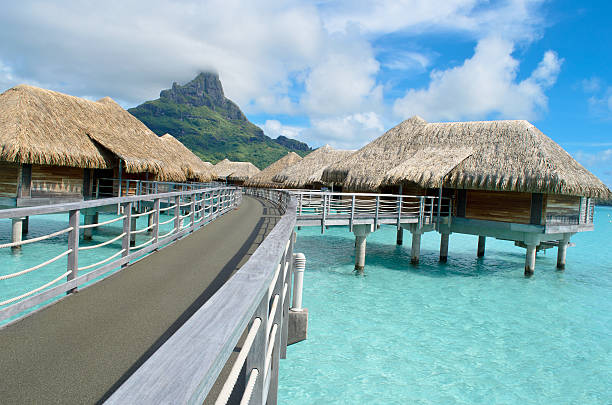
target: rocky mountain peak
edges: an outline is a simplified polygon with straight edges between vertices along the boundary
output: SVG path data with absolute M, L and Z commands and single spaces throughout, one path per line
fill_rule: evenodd
M 220 79 L 217 73 L 209 72 L 201 72 L 192 80 L 184 85 L 180 85 L 174 81 L 171 89 L 163 90 L 160 93 L 160 98 L 171 101 L 178 104 L 186 104 L 196 107 L 205 106 L 219 113 L 229 119 L 246 121 L 246 118 L 237 105 L 225 97 Z

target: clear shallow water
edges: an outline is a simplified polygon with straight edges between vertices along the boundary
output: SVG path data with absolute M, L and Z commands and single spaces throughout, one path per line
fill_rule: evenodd
M 610 208 L 597 208 L 596 231 L 582 233 L 573 237 L 576 247 L 568 248 L 566 272 L 556 272 L 556 248 L 537 255 L 535 276 L 529 279 L 523 277 L 525 250 L 514 246 L 512 242 L 487 239 L 486 256 L 480 260 L 476 258 L 477 236 L 451 234 L 448 264 L 438 264 L 439 234 L 429 232 L 423 236 L 421 263 L 417 268 L 410 265 L 410 234 L 405 231 L 404 246 L 395 247 L 395 227 L 382 228 L 367 237 L 366 276 L 354 276 L 354 236 L 345 228 L 327 230 L 323 237 L 319 228 L 303 228 L 298 233 L 296 250 L 306 253 L 307 263 L 304 285 L 304 306 L 309 309 L 308 340 L 289 347 L 287 359 L 280 362 L 279 404 L 612 404 L 612 226 L 609 222 Z

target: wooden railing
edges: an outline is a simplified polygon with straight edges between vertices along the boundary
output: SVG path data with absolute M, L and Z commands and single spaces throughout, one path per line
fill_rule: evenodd
M 151 181 L 131 179 L 99 178 L 96 181 L 95 187 L 92 191 L 92 198 L 103 198 L 155 194 L 182 191 L 219 187 L 224 187 L 224 183 L 214 182 L 209 182 L 205 183 L 197 182 L 182 183 L 178 182 Z
M 288 328 L 288 314 L 291 291 L 291 281 L 293 266 L 293 247 L 295 239 L 296 209 L 296 200 L 284 191 L 248 189 L 244 192 L 275 202 L 284 213 L 274 228 L 247 262 L 173 335 L 130 377 L 117 390 L 105 403 L 112 404 L 149 404 L 153 403 L 200 404 L 206 399 L 242 335 L 246 335 L 242 348 L 232 366 L 227 379 L 218 383 L 223 386 L 215 404 L 225 404 L 234 389 L 242 368 L 246 370 L 244 390 L 235 394 L 241 397 L 241 404 L 276 404 L 279 359 L 285 357 Z
M 176 192 L 93 200 L 71 203 L 1 210 L 0 218 L 19 218 L 51 213 L 68 213 L 68 223 L 63 229 L 38 237 L 0 245 L 0 248 L 18 249 L 22 246 L 67 234 L 67 247 L 61 253 L 35 266 L 0 276 L 0 288 L 3 281 L 21 276 L 35 271 L 39 271 L 62 258 L 67 257 L 67 265 L 64 271 L 47 282 L 28 291 L 0 302 L 0 321 L 7 319 L 59 295 L 68 292 L 74 292 L 80 286 L 118 267 L 125 267 L 128 263 L 197 229 L 240 204 L 242 195 L 240 190 L 232 187 L 223 187 L 180 191 Z M 122 231 L 103 242 L 93 245 L 81 244 L 80 233 L 112 224 L 122 220 Z M 114 218 L 99 223 L 80 225 L 80 215 L 82 211 L 90 210 L 110 205 L 119 207 L 118 215 Z M 81 265 L 79 256 L 93 250 L 121 242 L 117 251 L 101 260 L 87 265 Z M 140 229 L 135 228 L 136 218 L 145 215 L 152 216 L 148 226 Z M 136 234 L 149 233 L 147 240 L 136 245 Z M 148 210 L 139 212 L 134 210 L 135 206 L 145 201 Z M 160 230 L 163 225 L 168 225 L 169 231 L 161 234 Z
M 322 230 L 329 223 L 333 224 L 339 220 L 347 222 L 350 228 L 356 220 L 370 219 L 375 226 L 380 223 L 397 224 L 412 222 L 417 223 L 419 227 L 437 223 L 439 216 L 450 218 L 452 211 L 451 199 L 431 196 L 420 196 L 385 194 L 324 192 L 314 191 L 291 191 L 297 201 L 297 219 L 320 219 Z

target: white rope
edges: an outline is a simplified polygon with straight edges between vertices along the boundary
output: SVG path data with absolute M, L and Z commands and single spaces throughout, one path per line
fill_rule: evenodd
M 66 251 L 53 258 L 46 261 L 40 264 L 24 270 L 14 273 L 6 275 L 0 276 L 0 281 L 7 279 L 8 279 L 40 269 L 40 268 L 52 263 L 61 258 L 72 252 L 72 249 L 70 249 Z
M 224 405 L 227 403 L 239 376 L 240 372 L 249 353 L 254 340 L 262 322 L 260 318 L 255 318 L 250 329 L 243 345 L 234 363 L 226 381 L 223 386 L 215 403 L 215 405 Z
M 116 222 L 117 221 L 124 219 L 126 216 L 127 215 L 123 215 L 121 216 L 104 222 L 91 224 L 85 225 L 80 225 L 79 227 L 80 229 L 84 229 L 101 226 Z
M 287 290 L 288 288 L 288 283 L 285 283 L 283 287 L 283 295 L 282 293 L 283 298 L 283 302 L 285 302 Z
M 176 204 L 162 209 L 160 207 L 159 211 L 162 212 L 169 210 L 173 208 L 176 208 Z
M 273 351 L 275 345 L 276 333 L 278 326 L 279 325 L 275 323 L 272 328 L 271 334 L 269 338 L 267 352 L 265 360 L 264 370 L 265 370 L 264 376 L 267 375 Z
M 149 226 L 140 230 L 130 231 L 130 234 L 138 234 L 147 231 L 151 229 L 156 225 L 154 224 L 153 224 Z
M 125 231 L 124 233 L 121 234 L 114 238 L 99 244 L 90 246 L 81 246 L 77 249 L 80 251 L 89 250 L 105 246 L 111 243 L 116 241 L 122 237 L 126 235 Z
M 67 272 L 55 279 L 48 283 L 29 292 L 13 298 L 0 302 L 0 306 L 1 306 L 14 302 L 31 295 L 46 288 L 51 285 L 55 283 L 69 274 L 73 272 L 71 271 L 67 271 Z
M 169 223 L 175 220 L 176 218 L 176 216 L 175 216 L 170 219 L 166 221 L 162 222 L 161 222 L 157 225 L 164 225 Z
M 152 210 L 137 214 L 133 214 L 132 213 L 131 218 L 137 218 L 141 216 L 147 215 L 152 213 L 156 210 Z
M 73 227 L 68 227 L 68 228 L 49 234 L 34 238 L 17 242 L 8 243 L 4 244 L 0 244 L 0 248 L 6 248 L 15 246 L 19 246 L 32 243 L 50 238 L 69 232 L 73 230 Z
M 266 333 L 269 335 L 273 322 L 274 322 L 277 309 L 280 296 L 277 293 L 274 297 L 273 303 L 268 317 L 268 321 Z
M 196 224 L 203 220 L 205 218 L 202 216 L 200 217 L 198 217 L 200 218 L 196 220 L 195 219 L 194 224 Z
M 191 201 L 190 201 L 186 203 L 182 203 L 178 204 L 181 206 L 179 207 L 183 207 L 186 206 L 191 205 Z
M 173 229 L 165 234 L 161 235 L 160 234 L 158 238 L 164 238 L 174 233 L 175 231 L 174 227 Z
M 83 270 L 87 270 L 89 269 L 105 263 L 111 260 L 119 255 L 124 252 L 125 252 L 125 249 L 120 250 L 120 251 L 105 259 L 90 265 L 78 268 L 79 271 Z
M 245 388 L 242 399 L 241 400 L 240 405 L 248 405 L 250 401 L 255 384 L 258 377 L 259 371 L 258 369 L 254 368 L 252 370 Z
M 275 271 L 275 273 L 272 281 L 269 287 L 268 294 L 269 295 L 271 295 L 274 288 L 279 275 L 281 264 L 282 263 L 279 263 Z
M 190 213 L 183 215 L 179 215 L 179 217 L 181 220 L 190 216 L 192 214 Z
M 152 238 L 147 241 L 139 245 L 132 247 L 131 250 L 135 250 L 139 249 L 152 242 L 156 238 Z

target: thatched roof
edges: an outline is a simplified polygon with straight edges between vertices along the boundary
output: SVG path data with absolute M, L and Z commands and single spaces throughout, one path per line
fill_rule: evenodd
M 126 173 L 148 172 L 156 174 L 160 180 L 184 180 L 184 174 L 179 164 L 163 157 L 164 149 L 162 141 L 141 122 L 108 97 L 95 102 L 57 92 L 26 85 L 19 85 L 0 95 L 0 158 L 4 160 L 26 163 L 48 164 L 95 168 L 106 168 L 111 166 L 112 157 L 105 150 L 109 151 L 124 161 Z
M 273 177 L 285 169 L 294 165 L 302 160 L 302 158 L 294 152 L 289 152 L 288 154 L 270 165 L 259 173 L 247 180 L 244 185 L 250 187 L 280 187 L 281 184 L 273 181 Z
M 88 119 L 94 103 L 75 97 L 66 96 L 62 94 L 25 85 L 19 85 L 0 94 L 0 160 L 20 163 L 68 166 L 84 168 L 110 168 L 113 163 L 113 157 L 86 135 L 85 129 L 88 125 Z
M 217 177 L 212 168 L 212 164 L 203 161 L 179 141 L 170 134 L 165 134 L 160 138 L 165 144 L 169 152 L 169 155 L 175 163 L 179 161 L 187 179 L 190 179 L 205 182 L 211 181 Z
M 244 181 L 261 171 L 256 166 L 249 162 L 233 162 L 227 159 L 224 159 L 213 166 L 214 172 L 217 173 L 218 179 L 222 180 L 239 181 Z
M 301 188 L 308 185 L 321 184 L 323 183 L 321 179 L 324 170 L 330 165 L 354 153 L 356 151 L 337 150 L 328 145 L 326 145 L 317 149 L 306 156 L 302 160 L 291 166 L 285 169 L 273 177 L 274 182 L 282 183 L 282 188 Z
M 328 182 L 343 183 L 347 189 L 368 191 L 375 190 L 384 185 L 413 182 L 424 188 L 439 187 L 444 178 L 444 187 L 506 191 L 536 192 L 594 197 L 606 197 L 610 195 L 608 188 L 595 176 L 583 167 L 556 143 L 528 122 L 523 120 L 437 123 L 428 123 L 419 117 L 414 117 L 401 123 L 347 158 L 330 166 L 324 171 L 323 180 Z

